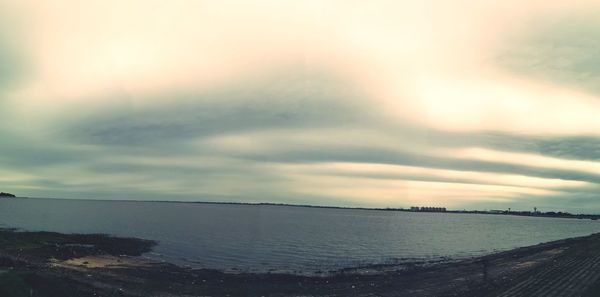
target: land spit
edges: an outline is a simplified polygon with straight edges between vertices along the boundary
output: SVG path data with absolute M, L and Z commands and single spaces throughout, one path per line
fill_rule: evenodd
M 63 297 L 110 296 L 129 296 L 134 297 L 169 296 L 501 296 L 505 297 L 524 296 L 600 296 L 600 234 L 556 241 L 475 258 L 432 265 L 408 264 L 400 265 L 381 265 L 344 270 L 325 276 L 305 276 L 269 273 L 226 273 L 214 270 L 185 268 L 166 263 L 155 263 L 139 256 L 150 251 L 155 242 L 131 238 L 117 238 L 104 235 L 84 235 L 43 232 L 19 232 L 14 230 L 0 229 L 0 297 L 25 296 Z

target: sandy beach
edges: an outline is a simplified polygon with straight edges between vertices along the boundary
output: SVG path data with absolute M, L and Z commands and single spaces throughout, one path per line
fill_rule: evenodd
M 225 273 L 216 270 L 183 268 L 171 264 L 151 262 L 139 256 L 152 248 L 153 242 L 130 238 L 117 238 L 100 235 L 71 235 L 43 232 L 18 232 L 3 229 L 0 233 L 0 296 L 226 296 L 507 296 L 596 296 L 600 289 L 600 235 L 561 240 L 470 259 L 432 265 L 375 266 L 344 270 L 329 276 L 315 277 L 280 274 Z

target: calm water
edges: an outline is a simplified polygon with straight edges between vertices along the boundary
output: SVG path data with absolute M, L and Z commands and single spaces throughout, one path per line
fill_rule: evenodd
M 249 271 L 281 270 L 310 272 L 360 265 L 404 261 L 408 259 L 438 259 L 442 257 L 466 257 L 554 240 L 600 232 L 600 221 L 509 216 L 396 212 L 268 206 L 144 202 L 123 202 L 35 199 L 2 199 L 0 203 L 0 227 L 14 227 L 23 229 L 79 233 L 103 233 L 157 240 L 159 244 L 148 257 L 190 266 L 223 269 L 239 269 Z

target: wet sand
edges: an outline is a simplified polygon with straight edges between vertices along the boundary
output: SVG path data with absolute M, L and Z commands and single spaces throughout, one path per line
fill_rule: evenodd
M 214 270 L 185 268 L 165 263 L 150 262 L 138 256 L 152 247 L 152 242 L 134 239 L 124 239 L 95 235 L 70 235 L 40 232 L 35 233 L 0 230 L 0 296 L 195 296 L 506 296 L 600 296 L 600 235 L 562 240 L 513 250 L 482 257 L 424 267 L 419 265 L 393 266 L 376 266 L 345 270 L 330 276 L 316 277 L 276 274 L 225 273 Z

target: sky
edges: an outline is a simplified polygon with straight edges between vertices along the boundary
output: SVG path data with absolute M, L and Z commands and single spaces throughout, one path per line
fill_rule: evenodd
M 20 196 L 95 199 L 260 202 L 369 207 L 439 206 L 454 209 L 533 209 L 600 213 L 600 5 L 595 1 L 498 1 L 484 0 L 316 1 L 72 0 L 0 0 L 0 189 Z

